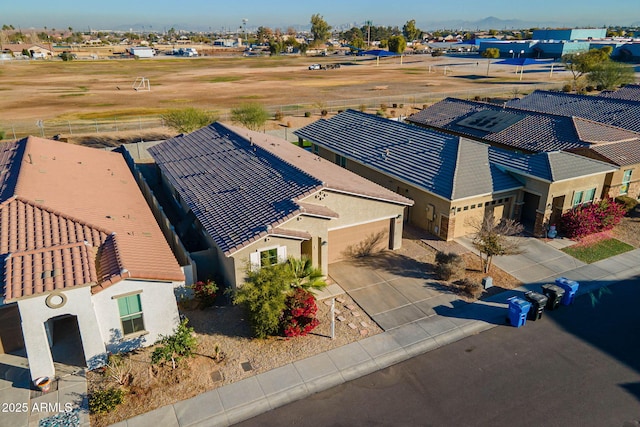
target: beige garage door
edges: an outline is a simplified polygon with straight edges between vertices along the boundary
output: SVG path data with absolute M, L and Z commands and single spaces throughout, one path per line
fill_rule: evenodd
M 389 245 L 390 220 L 387 219 L 378 221 L 340 229 L 329 231 L 328 240 L 329 248 L 328 263 L 332 263 L 347 258 L 351 255 L 360 251 L 377 251 L 387 249 Z

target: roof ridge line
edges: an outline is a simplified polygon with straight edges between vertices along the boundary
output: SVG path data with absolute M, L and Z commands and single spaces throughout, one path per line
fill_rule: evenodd
M 71 215 L 61 212 L 55 209 L 49 207 L 43 204 L 38 203 L 32 200 L 19 195 L 14 195 L 15 199 L 20 201 L 24 203 L 58 216 L 63 217 L 75 223 L 91 228 L 108 235 L 114 232 L 102 227 L 91 224 L 86 221 L 80 219 Z

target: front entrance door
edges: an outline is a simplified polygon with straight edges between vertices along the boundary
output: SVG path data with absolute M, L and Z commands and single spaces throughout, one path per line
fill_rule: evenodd
M 46 329 L 52 356 L 54 362 L 75 366 L 86 366 L 86 363 L 82 341 L 78 324 L 77 317 L 69 314 L 49 319 L 45 324 Z
M 524 195 L 524 203 L 522 207 L 521 223 L 528 232 L 533 232 L 535 226 L 536 218 L 540 200 L 540 196 L 531 193 L 525 192 Z

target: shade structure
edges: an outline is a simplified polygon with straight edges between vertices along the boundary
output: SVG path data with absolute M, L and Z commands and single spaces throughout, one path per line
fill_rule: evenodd
M 371 50 L 363 51 L 362 54 L 365 55 L 370 55 L 378 57 L 382 57 L 399 56 L 399 54 L 385 50 L 377 49 L 373 49 L 375 50 Z
M 520 66 L 526 66 L 541 63 L 549 62 L 549 60 L 538 60 L 531 58 L 527 58 L 522 57 L 518 58 L 509 58 L 499 61 L 493 63 L 496 64 L 509 65 Z

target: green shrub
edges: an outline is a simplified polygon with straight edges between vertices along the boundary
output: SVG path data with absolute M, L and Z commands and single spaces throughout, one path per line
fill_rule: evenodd
M 307 117 L 311 117 L 311 112 L 307 111 L 304 113 L 304 117 L 309 118 Z
M 321 110 L 321 116 L 324 117 L 328 115 L 328 111 L 326 109 L 322 109 L 324 110 Z
M 0 140 L 3 140 L 4 139 L 6 135 L 4 130 L 0 129 Z
M 562 90 L 563 92 L 567 92 L 567 93 L 572 91 L 572 85 L 570 84 L 565 84 L 564 86 L 563 84 Z
M 560 231 L 570 239 L 577 238 L 581 238 L 591 234 L 612 229 L 616 225 L 620 222 L 622 218 L 626 213 L 625 207 L 609 198 L 605 198 L 598 202 L 580 205 L 563 214 L 560 221 Z
M 438 251 L 435 260 L 436 264 L 435 271 L 438 277 L 442 280 L 447 280 L 445 281 L 460 279 L 464 278 L 466 267 L 465 261 L 460 255 L 453 253 L 446 253 Z
M 156 343 L 161 345 L 155 348 L 151 356 L 151 360 L 152 364 L 158 364 L 171 361 L 172 365 L 172 369 L 175 369 L 178 362 L 184 358 L 188 357 L 192 357 L 197 347 L 197 340 L 194 334 L 194 328 L 187 327 L 188 319 L 184 319 L 174 331 L 173 335 L 167 336 L 161 336 L 161 339 Z
M 385 111 L 386 111 L 388 107 L 387 104 L 382 103 L 380 106 L 380 110 Z
M 639 203 L 638 200 L 631 197 L 622 195 L 623 196 L 617 196 L 615 199 L 616 202 L 624 205 L 627 214 L 633 211 Z
M 377 116 L 385 117 L 385 112 L 382 110 L 377 110 L 376 113 Z
M 106 413 L 112 411 L 120 404 L 124 401 L 125 394 L 124 390 L 118 387 L 112 387 L 104 389 L 93 391 L 89 396 L 89 409 L 91 413 L 98 414 Z
M 362 104 L 359 107 L 359 111 L 362 112 L 364 112 L 366 109 L 366 105 Z

